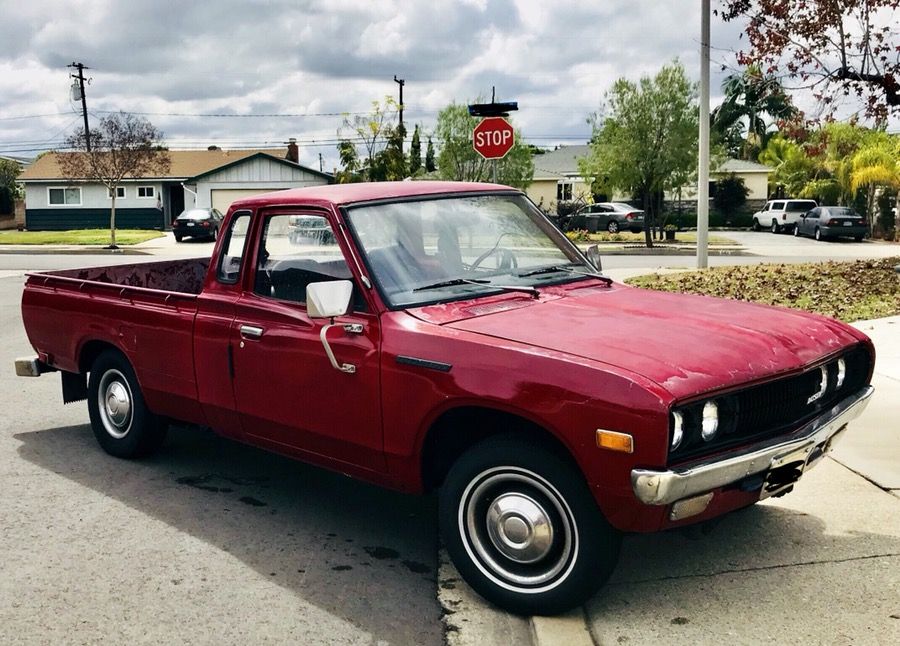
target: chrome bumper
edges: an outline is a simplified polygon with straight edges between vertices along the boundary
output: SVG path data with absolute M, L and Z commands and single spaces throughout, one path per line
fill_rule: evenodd
M 783 456 L 806 450 L 809 455 L 817 447 L 831 448 L 826 444 L 844 429 L 846 425 L 864 411 L 874 391 L 871 386 L 867 386 L 828 409 L 787 438 L 780 437 L 755 445 L 736 454 L 728 454 L 710 459 L 705 459 L 664 471 L 641 469 L 632 469 L 631 478 L 633 491 L 640 501 L 649 505 L 666 505 L 734 483 L 746 477 L 765 472 Z
M 41 361 L 36 357 L 19 358 L 15 360 L 15 368 L 17 376 L 28 377 L 37 377 L 46 372 L 51 372 L 55 370 Z

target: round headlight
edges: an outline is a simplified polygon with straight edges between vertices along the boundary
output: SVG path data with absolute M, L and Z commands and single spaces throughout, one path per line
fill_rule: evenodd
M 718 411 L 718 407 L 714 401 L 710 400 L 704 405 L 702 413 L 702 420 L 701 435 L 704 441 L 710 441 L 715 435 L 718 429 L 719 422 Z
M 670 448 L 673 450 L 677 449 L 683 438 L 683 432 L 684 426 L 683 415 L 677 411 L 672 411 L 673 425 L 673 429 Z
M 839 358 L 837 362 L 836 389 L 840 389 L 843 384 L 845 380 L 846 374 L 846 363 L 844 358 Z

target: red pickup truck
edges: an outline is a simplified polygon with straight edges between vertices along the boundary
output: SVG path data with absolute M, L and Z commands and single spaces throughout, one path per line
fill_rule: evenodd
M 87 399 L 92 427 L 102 448 L 116 457 L 135 458 L 159 447 L 171 422 L 207 426 L 229 437 L 406 492 L 439 491 L 439 516 L 444 542 L 459 571 L 477 592 L 498 605 L 519 613 L 557 613 L 585 601 L 606 579 L 617 561 L 620 533 L 655 531 L 709 519 L 791 489 L 803 472 L 823 456 L 870 399 L 874 349 L 867 337 L 850 326 L 813 314 L 712 298 L 654 292 L 614 283 L 600 273 L 595 258 L 572 245 L 520 191 L 489 184 L 408 182 L 326 186 L 273 193 L 236 202 L 229 211 L 211 260 L 185 260 L 29 274 L 22 301 L 23 321 L 37 356 L 17 361 L 19 375 L 60 371 L 64 402 Z

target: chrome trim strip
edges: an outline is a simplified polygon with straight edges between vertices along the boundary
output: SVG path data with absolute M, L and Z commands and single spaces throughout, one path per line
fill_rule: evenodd
M 395 358 L 396 364 L 416 366 L 436 370 L 442 372 L 449 372 L 452 368 L 452 364 L 429 360 L 409 356 L 399 355 Z
M 808 448 L 810 450 L 826 442 L 843 430 L 845 426 L 864 411 L 874 391 L 871 386 L 865 386 L 859 391 L 836 404 L 786 438 L 782 436 L 762 442 L 739 452 L 700 460 L 665 471 L 642 469 L 633 469 L 631 473 L 632 488 L 637 498 L 647 505 L 665 505 L 730 484 L 749 476 L 767 471 L 772 461 L 785 454 Z

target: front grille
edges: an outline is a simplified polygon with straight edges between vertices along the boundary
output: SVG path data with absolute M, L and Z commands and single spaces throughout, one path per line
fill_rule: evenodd
M 837 376 L 837 357 L 824 364 L 815 365 L 801 374 L 772 381 L 719 397 L 715 396 L 678 409 L 682 413 L 684 421 L 684 438 L 678 448 L 670 452 L 669 462 L 676 464 L 685 460 L 740 445 L 790 433 L 839 401 L 862 388 L 867 382 L 871 366 L 871 356 L 865 347 L 857 346 L 843 355 L 846 366 L 846 376 L 840 388 L 836 388 Z M 711 441 L 703 441 L 700 432 L 703 405 L 712 398 L 719 407 L 719 430 Z M 822 376 L 820 368 L 825 365 L 828 385 L 824 395 L 813 402 L 808 402 L 820 389 Z

